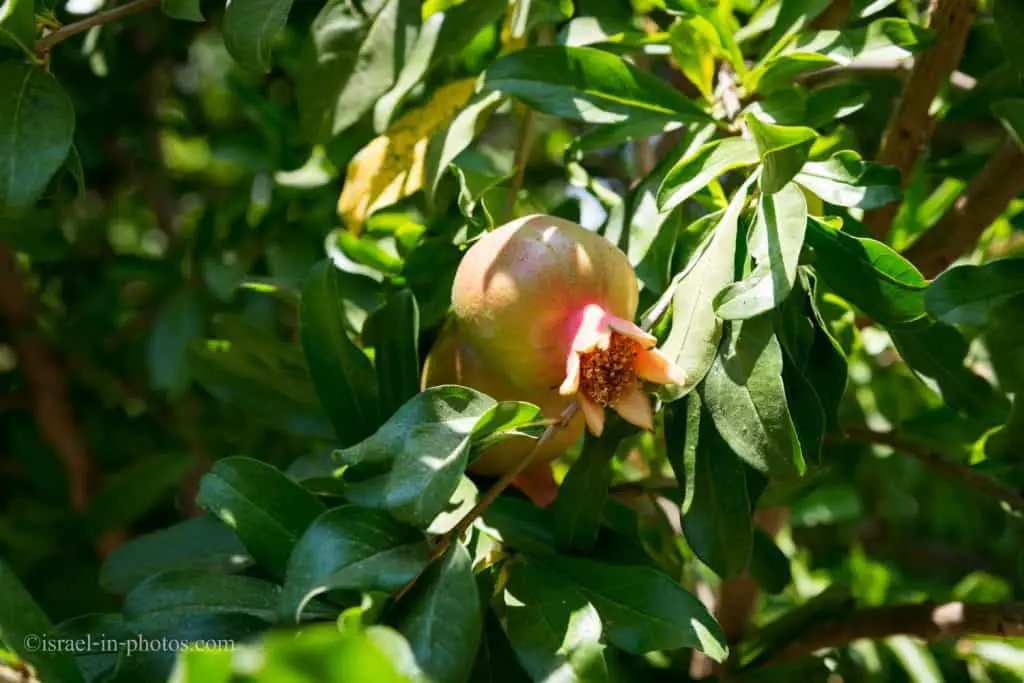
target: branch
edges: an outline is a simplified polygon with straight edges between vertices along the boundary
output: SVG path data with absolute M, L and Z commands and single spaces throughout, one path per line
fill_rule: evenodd
M 882 164 L 895 166 L 900 170 L 904 185 L 920 155 L 928 145 L 934 126 L 930 108 L 942 85 L 959 63 L 973 18 L 975 6 L 974 0 L 932 0 L 929 15 L 928 25 L 935 33 L 935 44 L 917 58 L 903 92 L 882 139 L 882 144 L 877 161 Z M 878 238 L 885 238 L 899 207 L 899 201 L 865 213 L 864 225 Z
M 776 654 L 770 662 L 775 663 L 797 659 L 822 649 L 843 647 L 859 639 L 882 639 L 896 635 L 909 635 L 931 642 L 966 636 L 988 636 L 1009 637 L 1024 636 L 1024 602 L 995 604 L 953 602 L 944 604 L 929 603 L 886 606 L 864 609 L 845 616 L 840 620 L 819 624 L 801 640 L 793 643 Z
M 107 11 L 96 14 L 74 23 L 59 28 L 36 42 L 35 49 L 37 55 L 45 54 L 58 44 L 76 35 L 94 28 L 130 15 L 151 9 L 159 5 L 162 0 L 134 0 L 134 1 Z
M 986 165 L 972 180 L 964 192 L 956 201 L 951 211 L 920 237 L 903 255 L 918 267 L 926 277 L 934 277 L 974 246 L 981 235 L 999 216 L 1013 199 L 1024 190 L 1024 152 L 1014 140 L 1007 137 Z
M 54 450 L 67 472 L 70 504 L 74 510 L 83 511 L 87 506 L 93 474 L 93 464 L 86 449 L 84 440 L 73 417 L 64 375 L 51 350 L 41 336 L 36 320 L 33 303 L 18 271 L 14 254 L 5 246 L 0 243 L 0 314 L 8 323 L 22 374 L 28 386 L 36 422 L 44 439 Z
M 1024 512 L 1024 496 L 1020 492 L 968 467 L 955 462 L 919 444 L 908 441 L 890 433 L 878 432 L 861 428 L 845 427 L 844 430 L 850 439 L 864 443 L 888 446 L 897 451 L 910 455 L 928 467 L 950 478 L 955 479 L 987 496 L 1002 501 L 1015 511 Z
M 573 401 L 561 414 L 555 422 L 549 424 L 530 450 L 513 469 L 505 473 L 459 521 L 454 527 L 434 540 L 435 548 L 425 567 L 411 580 L 393 596 L 396 601 L 408 593 L 420 577 L 433 562 L 443 556 L 453 542 L 457 541 L 510 484 L 527 468 L 541 450 L 559 432 L 568 426 L 579 409 L 579 401 Z

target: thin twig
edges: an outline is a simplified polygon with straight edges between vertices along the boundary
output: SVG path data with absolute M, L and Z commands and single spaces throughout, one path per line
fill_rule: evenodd
M 897 635 L 908 635 L 930 642 L 966 636 L 984 636 L 1015 637 L 1024 636 L 1024 602 L 995 604 L 953 602 L 944 604 L 926 603 L 882 606 L 860 610 L 834 621 L 817 624 L 804 638 L 786 647 L 771 659 L 772 664 L 787 661 L 810 655 L 818 650 L 843 647 L 859 639 L 882 639 Z
M 934 277 L 975 245 L 979 237 L 1000 215 L 1017 195 L 1024 191 L 1024 152 L 1014 140 L 1007 137 L 985 166 L 971 181 L 948 214 L 920 237 L 904 254 L 927 277 Z
M 1020 492 L 970 468 L 955 462 L 940 454 L 929 449 L 923 445 L 906 440 L 891 433 L 879 432 L 863 428 L 845 427 L 844 430 L 850 439 L 864 443 L 887 446 L 913 457 L 926 466 L 952 479 L 956 479 L 979 492 L 1003 502 L 1015 511 L 1024 512 L 1024 496 Z
M 161 0 L 134 0 L 134 1 L 107 11 L 90 16 L 82 20 L 59 28 L 36 42 L 35 49 L 38 56 L 50 51 L 56 45 L 76 35 L 95 27 L 100 26 L 127 16 L 154 8 L 160 5 Z
M 408 593 L 430 565 L 445 554 L 449 547 L 460 538 L 509 485 L 526 469 L 548 442 L 569 425 L 579 408 L 579 401 L 573 401 L 560 415 L 556 422 L 549 424 L 530 450 L 517 464 L 514 468 L 504 474 L 457 523 L 454 527 L 434 540 L 435 547 L 425 567 L 394 595 L 396 602 Z
M 523 183 L 530 150 L 533 140 L 533 129 L 534 113 L 532 109 L 527 107 L 520 125 L 519 138 L 515 153 L 514 162 L 515 172 L 506 201 L 505 210 L 505 222 L 509 221 L 512 217 L 517 197 Z
M 21 372 L 28 386 L 34 413 L 41 435 L 54 451 L 67 472 L 70 506 L 77 511 L 83 511 L 87 507 L 94 469 L 82 435 L 74 418 L 63 370 L 39 330 L 32 300 L 19 273 L 14 253 L 0 243 L 0 315 L 7 321 Z
M 909 78 L 884 134 L 877 161 L 881 164 L 895 166 L 900 170 L 904 185 L 932 135 L 934 123 L 930 108 L 941 87 L 959 63 L 973 19 L 975 6 L 974 0 L 933 0 L 929 12 L 928 25 L 935 33 L 935 43 L 916 59 Z M 899 201 L 865 213 L 864 224 L 877 238 L 886 238 L 899 206 Z

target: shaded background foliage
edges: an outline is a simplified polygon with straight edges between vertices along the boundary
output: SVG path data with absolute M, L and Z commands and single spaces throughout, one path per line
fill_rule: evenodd
M 1020 642 L 991 636 L 1021 632 L 1023 474 L 1019 458 L 1023 275 L 1020 240 L 1024 113 L 1015 27 L 1024 25 L 1019 2 L 815 2 L 379 1 L 315 3 L 166 1 L 54 43 L 78 19 L 62 7 L 7 0 L 0 9 L 0 203 L 3 457 L 0 461 L 0 636 L 14 662 L 24 656 L 45 680 L 161 680 L 173 657 L 36 657 L 18 637 L 59 624 L 60 633 L 250 639 L 261 644 L 266 664 L 253 680 L 280 680 L 301 670 L 311 680 L 542 680 L 556 671 L 575 680 L 631 680 L 710 675 L 728 639 L 732 672 L 757 680 L 1021 680 Z M 505 431 L 537 432 L 537 410 L 472 393 L 418 392 L 418 367 L 444 322 L 453 274 L 468 240 L 509 215 L 554 213 L 600 230 L 628 253 L 643 284 L 640 309 L 668 350 L 707 381 L 684 397 L 668 392 L 655 436 L 627 433 L 587 442 L 554 466 L 564 494 L 547 512 L 506 491 L 468 538 L 427 569 L 402 601 L 386 600 L 422 571 L 431 551 L 422 534 L 447 531 L 491 481 L 461 476 L 466 462 Z M 982 605 L 982 617 L 928 647 L 899 633 L 936 638 L 924 613 L 883 610 L 928 601 Z M 189 656 L 185 680 L 229 680 L 231 657 Z M 723 345 L 695 347 L 683 317 L 725 331 Z M 321 624 L 300 641 L 264 630 L 294 623 L 297 612 Z M 451 459 L 441 475 L 416 467 L 424 449 Z M 783 246 L 770 243 L 768 224 L 800 233 Z M 744 429 L 770 409 L 760 442 Z M 684 587 L 710 602 L 725 635 Z M 381 492 L 413 484 L 417 495 L 398 499 Z M 452 414 L 479 420 L 471 431 L 453 425 Z M 969 265 L 936 277 L 962 255 Z M 735 381 L 748 360 L 761 369 Z

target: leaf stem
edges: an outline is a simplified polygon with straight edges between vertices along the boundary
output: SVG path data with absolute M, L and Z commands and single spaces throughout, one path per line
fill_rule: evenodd
M 1024 513 L 1024 496 L 1015 490 L 969 467 L 960 464 L 922 445 L 904 439 L 891 433 L 873 431 L 868 429 L 853 427 L 844 427 L 849 440 L 863 443 L 886 446 L 911 456 L 930 468 L 950 478 L 955 479 L 983 494 L 1001 501 L 1019 513 Z
M 527 468 L 546 444 L 559 432 L 567 427 L 580 407 L 578 401 L 573 401 L 560 415 L 558 419 L 547 427 L 528 453 L 520 460 L 514 468 L 504 474 L 458 522 L 453 528 L 435 539 L 435 548 L 423 569 L 395 594 L 394 599 L 398 601 L 409 592 L 430 565 L 445 554 L 449 547 L 460 538 L 509 485 Z
M 88 17 L 80 21 L 60 27 L 42 38 L 35 43 L 35 50 L 38 55 L 45 54 L 58 44 L 76 35 L 94 28 L 130 15 L 151 9 L 159 5 L 162 0 L 134 0 L 134 1 Z

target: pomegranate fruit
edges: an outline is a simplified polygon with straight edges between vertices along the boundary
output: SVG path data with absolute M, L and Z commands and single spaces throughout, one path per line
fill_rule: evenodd
M 570 221 L 544 215 L 532 215 L 517 219 L 485 235 L 468 250 L 456 273 L 452 296 L 454 319 L 431 352 L 424 375 L 425 387 L 450 382 L 472 386 L 500 400 L 513 399 L 534 402 L 550 417 L 555 417 L 573 400 L 578 400 L 585 423 L 593 434 L 600 435 L 604 425 L 604 407 L 610 407 L 628 421 L 644 429 L 652 429 L 652 407 L 640 380 L 683 385 L 687 379 L 681 370 L 654 348 L 657 340 L 632 322 L 639 299 L 636 275 L 626 256 L 606 239 Z M 494 449 L 474 463 L 473 470 L 482 473 L 507 471 L 530 447 L 513 439 L 501 455 Z M 538 456 L 547 459 L 557 456 L 577 438 L 581 427 L 569 427 Z

